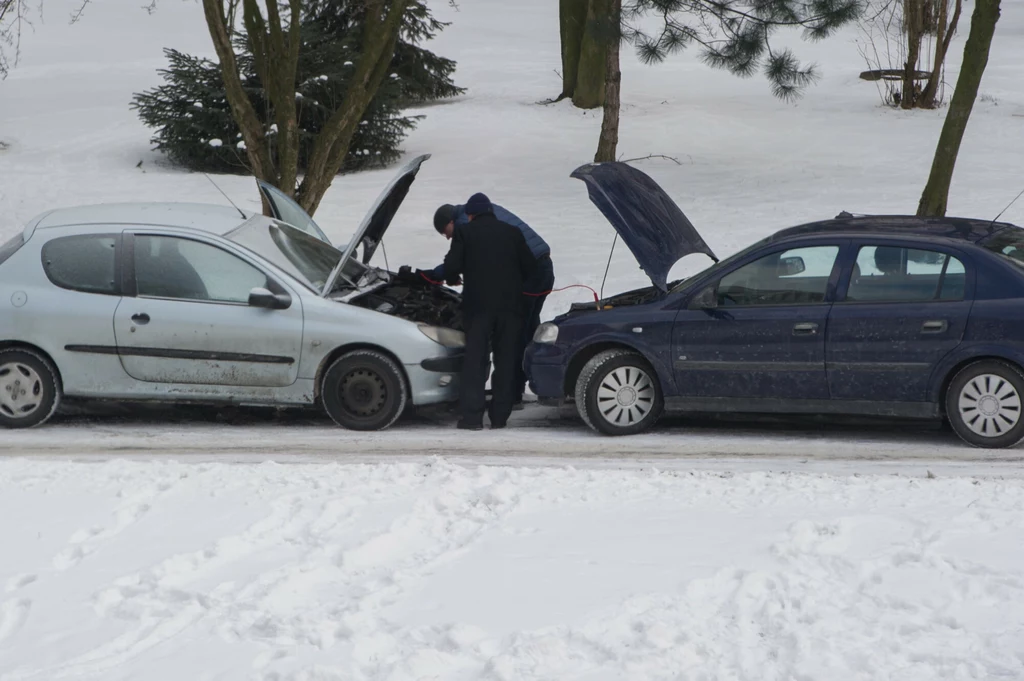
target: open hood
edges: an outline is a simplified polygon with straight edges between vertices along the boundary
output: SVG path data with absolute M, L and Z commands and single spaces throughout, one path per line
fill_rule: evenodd
M 342 260 L 346 261 L 354 255 L 357 248 L 362 245 L 362 264 L 368 264 L 408 192 L 423 162 L 430 158 L 430 154 L 424 154 L 415 158 L 399 170 L 397 174 L 385 188 L 356 230 L 344 252 Z
M 403 167 L 381 193 L 369 212 L 357 228 L 325 286 L 322 295 L 327 296 L 334 288 L 338 278 L 347 272 L 346 279 L 351 276 L 351 265 L 354 261 L 356 249 L 363 244 L 362 264 L 366 265 L 370 260 L 404 199 L 423 162 L 431 157 L 428 153 L 415 158 Z
M 640 170 L 621 162 L 608 162 L 583 165 L 572 172 L 571 177 L 583 180 L 586 184 L 590 198 L 612 225 L 656 287 L 662 291 L 667 291 L 667 278 L 672 267 L 680 258 L 693 253 L 704 253 L 717 262 L 717 258 L 684 214 L 658 184 Z

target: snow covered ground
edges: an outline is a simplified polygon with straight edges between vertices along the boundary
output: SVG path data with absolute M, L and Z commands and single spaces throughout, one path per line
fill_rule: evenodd
M 13 460 L 0 467 L 0 544 L 5 547 L 0 578 L 0 679 L 132 679 L 387 680 L 446 679 L 908 679 L 1024 679 L 1024 488 L 1020 480 L 780 473 L 461 466 L 443 461 L 367 465 L 204 464 L 114 461 L 98 465 Z
M 272 418 L 260 411 L 221 423 L 152 416 L 70 416 L 38 431 L 0 433 L 0 681 L 28 679 L 252 679 L 263 681 L 538 679 L 847 680 L 1024 679 L 1024 469 L 1020 449 L 994 453 L 964 447 L 948 432 L 900 426 L 840 427 L 675 421 L 644 437 L 608 440 L 534 406 L 514 415 L 509 431 L 456 434 L 444 418 L 422 417 L 380 434 L 345 433 L 314 417 Z M 831 42 L 797 46 L 799 55 L 818 62 L 823 79 L 793 106 L 773 100 L 763 79 L 742 80 L 705 68 L 690 54 L 651 68 L 624 54 L 621 156 L 670 155 L 639 164 L 674 197 L 720 257 L 782 227 L 848 211 L 913 212 L 945 112 L 902 112 L 881 108 L 849 31 Z M 408 154 L 432 153 L 385 240 L 390 264 L 435 265 L 448 245 L 428 226 L 434 207 L 483 191 L 533 224 L 552 243 L 558 283 L 599 286 L 613 234 L 570 171 L 593 156 L 601 115 L 537 102 L 559 91 L 557 18 L 554 0 L 463 0 L 456 10 L 437 0 L 436 15 L 454 22 L 433 47 L 460 62 L 456 80 L 470 91 L 456 101 L 423 109 L 427 117 L 404 145 Z M 45 17 L 25 39 L 23 61 L 0 88 L 0 236 L 4 241 L 33 216 L 52 207 L 105 200 L 224 200 L 204 177 L 167 167 L 149 147 L 149 133 L 128 108 L 132 93 L 156 85 L 164 47 L 211 54 L 200 5 L 193 0 L 161 0 L 154 15 L 122 0 L 93 0 L 77 26 L 65 21 L 80 0 L 46 0 Z M 950 213 L 993 218 L 1021 188 L 1020 160 L 1024 142 L 1024 0 L 1005 0 L 990 63 L 961 153 L 950 199 Z M 386 170 L 338 178 L 315 217 L 329 235 L 343 242 L 392 173 Z M 611 264 L 606 293 L 646 284 L 627 250 L 619 247 Z M 216 180 L 241 206 L 259 206 L 252 180 L 224 175 Z M 548 317 L 588 295 L 575 289 L 549 298 Z M 948 81 L 954 84 L 965 27 L 951 55 Z M 701 255 L 678 264 L 676 277 L 704 266 Z M 1024 201 L 1003 217 L 1024 224 Z

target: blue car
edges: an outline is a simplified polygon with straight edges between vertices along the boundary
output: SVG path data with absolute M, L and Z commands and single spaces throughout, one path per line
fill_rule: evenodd
M 623 163 L 588 164 L 573 172 L 650 277 L 653 286 L 570 308 L 569 312 L 539 327 L 524 359 L 532 390 L 545 402 L 574 401 L 581 417 L 592 429 L 608 435 L 634 434 L 650 429 L 664 412 L 828 414 L 945 419 L 962 439 L 974 446 L 995 448 L 1013 446 L 1023 438 L 1022 397 L 1024 389 L 1024 230 L 1011 224 L 976 219 L 848 215 L 782 230 L 723 260 L 717 258 L 677 206 L 649 176 Z M 716 261 L 708 269 L 683 281 L 667 282 L 669 270 L 681 257 L 701 252 Z

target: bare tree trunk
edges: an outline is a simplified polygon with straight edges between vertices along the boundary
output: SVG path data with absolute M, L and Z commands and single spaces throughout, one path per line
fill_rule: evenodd
M 931 109 L 937 106 L 937 95 L 942 73 L 942 68 L 944 64 L 951 40 L 957 29 L 958 23 L 962 9 L 962 0 L 955 0 L 954 9 L 952 19 L 947 22 L 947 0 L 940 0 L 940 14 L 936 39 L 934 61 L 931 75 L 919 99 L 919 107 Z
M 243 0 L 243 17 L 253 50 L 255 67 L 270 101 L 278 130 L 276 136 L 270 138 L 276 145 L 276 175 L 270 182 L 290 196 L 294 196 L 298 169 L 298 156 L 299 134 L 295 96 L 299 50 L 301 41 L 299 33 L 301 0 L 289 0 L 290 15 L 287 27 L 283 23 L 277 0 L 266 0 L 267 15 L 264 19 L 256 0 Z
M 908 53 L 904 68 L 900 106 L 904 109 L 910 109 L 914 107 L 917 98 L 916 93 L 916 74 L 923 32 L 923 0 L 904 0 L 904 21 L 908 44 Z
M 304 179 L 300 185 L 296 197 L 300 205 L 312 216 L 335 177 L 347 153 L 353 135 L 369 104 L 387 73 L 393 57 L 404 13 L 410 0 L 366 0 L 367 5 L 361 53 L 344 99 L 339 107 L 330 117 L 315 140 Z
M 946 211 L 950 184 L 962 139 L 973 107 L 988 60 L 992 40 L 1000 12 L 1000 0 L 975 0 L 975 7 L 971 21 L 970 31 L 965 45 L 963 63 L 938 142 L 930 174 L 919 203 L 917 216 L 944 216 Z
M 595 162 L 615 161 L 618 137 L 620 106 L 620 95 L 621 75 L 619 58 L 621 39 L 618 32 L 621 10 L 621 0 L 612 0 L 609 27 L 614 29 L 615 33 L 608 42 L 606 52 L 606 76 L 605 97 L 603 107 L 603 118 L 597 151 L 595 155 Z
M 243 87 L 227 24 L 223 0 L 202 0 L 207 24 L 220 64 L 221 75 L 224 82 L 226 95 L 234 120 L 238 125 L 246 145 L 246 152 L 255 177 L 276 184 L 277 175 L 266 142 L 266 135 L 259 118 Z
M 579 108 L 590 109 L 602 106 L 605 98 L 606 66 L 606 46 L 608 39 L 607 23 L 613 0 L 590 0 L 581 47 L 576 83 L 573 95 L 573 104 Z
M 388 71 L 409 0 L 364 0 L 366 16 L 360 55 L 344 99 L 325 124 L 314 141 L 305 176 L 297 189 L 299 141 L 295 92 L 301 41 L 300 28 L 302 0 L 264 0 L 265 17 L 257 0 L 241 0 L 243 18 L 252 48 L 255 66 L 274 111 L 276 135 L 265 130 L 243 86 L 231 40 L 232 31 L 228 23 L 225 1 L 234 8 L 239 0 L 202 0 L 208 26 L 220 63 L 220 69 L 233 118 L 240 128 L 253 174 L 294 197 L 310 215 L 314 213 L 347 154 L 354 132 Z M 287 21 L 280 15 L 283 7 L 288 9 Z
M 589 0 L 559 0 L 560 37 L 562 65 L 562 90 L 558 100 L 572 97 L 575 88 Z

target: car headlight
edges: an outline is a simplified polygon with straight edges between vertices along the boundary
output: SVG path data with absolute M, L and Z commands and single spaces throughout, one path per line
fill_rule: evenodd
M 533 341 L 537 343 L 544 343 L 548 344 L 556 342 L 558 338 L 559 329 L 557 325 L 549 322 L 539 325 L 533 337 Z
M 465 346 L 465 333 L 448 328 L 432 326 L 424 324 L 419 324 L 418 327 L 423 334 L 435 342 L 449 348 L 461 348 Z

